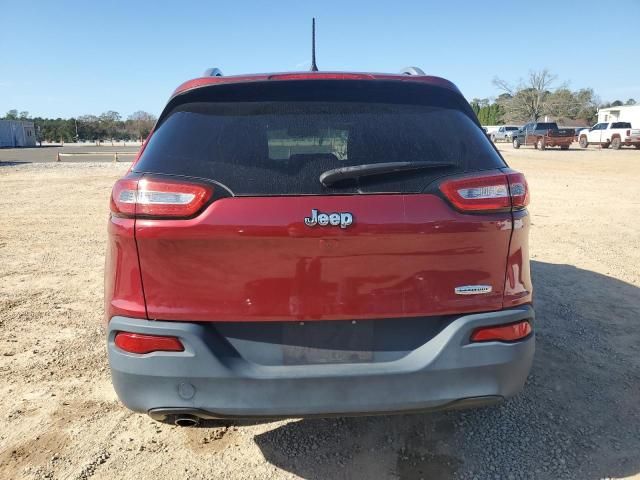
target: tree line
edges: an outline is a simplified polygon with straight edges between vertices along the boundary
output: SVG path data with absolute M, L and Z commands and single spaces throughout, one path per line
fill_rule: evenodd
M 138 111 L 123 119 L 120 113 L 113 111 L 108 111 L 98 115 L 85 115 L 70 119 L 33 117 L 27 111 L 9 110 L 2 119 L 9 120 L 22 120 L 34 122 L 36 137 L 37 141 L 67 143 L 81 141 L 89 141 L 93 142 L 108 141 L 136 140 L 141 141 L 146 138 L 156 122 L 157 118 L 148 112 Z
M 574 122 L 584 122 L 590 125 L 597 122 L 597 109 L 625 105 L 636 105 L 635 99 L 631 98 L 624 103 L 620 100 L 606 103 L 601 102 L 592 89 L 586 88 L 572 91 L 565 83 L 557 85 L 557 77 L 547 70 L 529 72 L 528 78 L 513 84 L 496 77 L 493 81 L 494 86 L 501 92 L 496 99 L 482 99 L 474 98 L 470 103 L 479 120 L 482 125 L 519 124 L 535 121 L 547 116 L 561 124 L 570 125 Z

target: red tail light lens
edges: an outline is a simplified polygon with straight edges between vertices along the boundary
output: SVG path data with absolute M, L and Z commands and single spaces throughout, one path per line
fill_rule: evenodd
M 515 209 L 520 209 L 524 208 L 528 205 L 530 200 L 528 184 L 523 174 L 515 171 L 508 171 L 507 176 L 509 184 L 512 206 Z
M 130 179 L 124 178 L 117 181 L 113 187 L 110 202 L 110 208 L 112 213 L 117 216 L 128 217 L 134 217 L 136 204 L 135 200 L 136 196 L 138 179 Z
M 214 188 L 208 186 L 171 180 L 160 180 L 153 178 L 131 179 L 124 178 L 118 181 L 113 187 L 111 201 L 111 211 L 118 216 L 133 217 L 188 218 L 197 213 L 211 197 Z
M 456 208 L 462 211 L 482 211 L 503 210 L 510 209 L 511 203 L 507 178 L 505 174 L 492 172 L 488 174 L 482 174 L 455 179 L 447 180 L 440 185 L 440 190 Z
M 509 169 L 507 172 L 491 172 L 447 180 L 440 184 L 440 189 L 447 199 L 459 210 L 465 212 L 477 212 L 504 211 L 512 208 L 524 208 L 529 202 L 528 186 L 522 174 Z
M 166 336 L 148 335 L 126 332 L 117 332 L 114 341 L 117 347 L 129 353 L 144 354 L 159 351 L 174 351 L 179 352 L 184 351 L 184 347 L 177 337 Z
M 471 341 L 474 342 L 500 341 L 505 342 L 510 342 L 520 340 L 525 338 L 531 334 L 532 330 L 531 324 L 527 321 L 523 321 L 512 324 L 487 327 L 482 327 L 475 330 L 471 336 Z

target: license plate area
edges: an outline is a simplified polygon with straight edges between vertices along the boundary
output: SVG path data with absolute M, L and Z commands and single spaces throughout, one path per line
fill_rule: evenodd
M 209 325 L 210 330 L 207 342 L 212 353 L 231 368 L 236 368 L 245 363 L 261 365 L 286 367 L 300 365 L 367 363 L 380 363 L 398 360 L 430 341 L 456 317 L 423 317 L 368 320 L 347 320 L 288 322 L 221 322 Z
M 283 364 L 288 365 L 315 364 L 332 364 L 369 362 L 373 360 L 373 322 L 356 322 L 344 321 L 342 322 L 317 322 L 295 323 L 282 326 L 282 342 Z

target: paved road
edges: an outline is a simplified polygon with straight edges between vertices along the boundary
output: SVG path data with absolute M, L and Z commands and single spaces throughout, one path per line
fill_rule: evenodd
M 80 146 L 71 145 L 67 146 L 48 146 L 29 148 L 0 148 L 0 164 L 8 162 L 17 163 L 32 163 L 55 162 L 57 159 L 57 153 L 82 153 L 82 155 L 72 156 L 63 156 L 61 161 L 68 162 L 83 162 L 90 161 L 109 162 L 113 161 L 113 155 L 87 155 L 87 153 L 99 152 L 103 153 L 118 152 L 119 156 L 119 161 L 131 161 L 134 157 L 133 153 L 137 153 L 140 147 L 136 146 L 106 146 L 84 145 Z M 120 155 L 120 153 L 129 153 L 126 155 Z

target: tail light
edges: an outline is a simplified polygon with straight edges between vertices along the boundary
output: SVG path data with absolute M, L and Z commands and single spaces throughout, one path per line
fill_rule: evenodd
M 125 332 L 120 331 L 116 333 L 114 341 L 115 345 L 122 350 L 130 353 L 145 354 L 158 351 L 173 352 L 179 352 L 184 351 L 184 346 L 177 337 L 167 336 L 148 335 L 135 333 Z
M 213 188 L 205 185 L 173 180 L 149 178 L 144 177 L 140 179 L 123 178 L 117 181 L 112 190 L 111 203 L 111 211 L 115 216 L 130 217 L 188 218 L 196 214 L 209 200 L 213 193 Z
M 516 210 L 525 208 L 529 204 L 530 198 L 528 185 L 524 175 L 522 173 L 512 170 L 506 172 L 509 185 L 510 195 L 512 204 L 512 208 Z
M 532 333 L 532 328 L 530 322 L 525 320 L 515 323 L 504 325 L 485 327 L 478 328 L 471 334 L 471 342 L 485 342 L 492 341 L 511 342 L 524 339 Z
M 629 128 L 626 132 L 626 136 L 630 136 L 631 135 L 631 131 Z
M 509 169 L 505 171 L 485 173 L 447 180 L 440 184 L 440 190 L 456 209 L 465 212 L 507 211 L 513 209 L 521 209 L 527 206 L 529 202 L 528 186 L 523 174 Z

